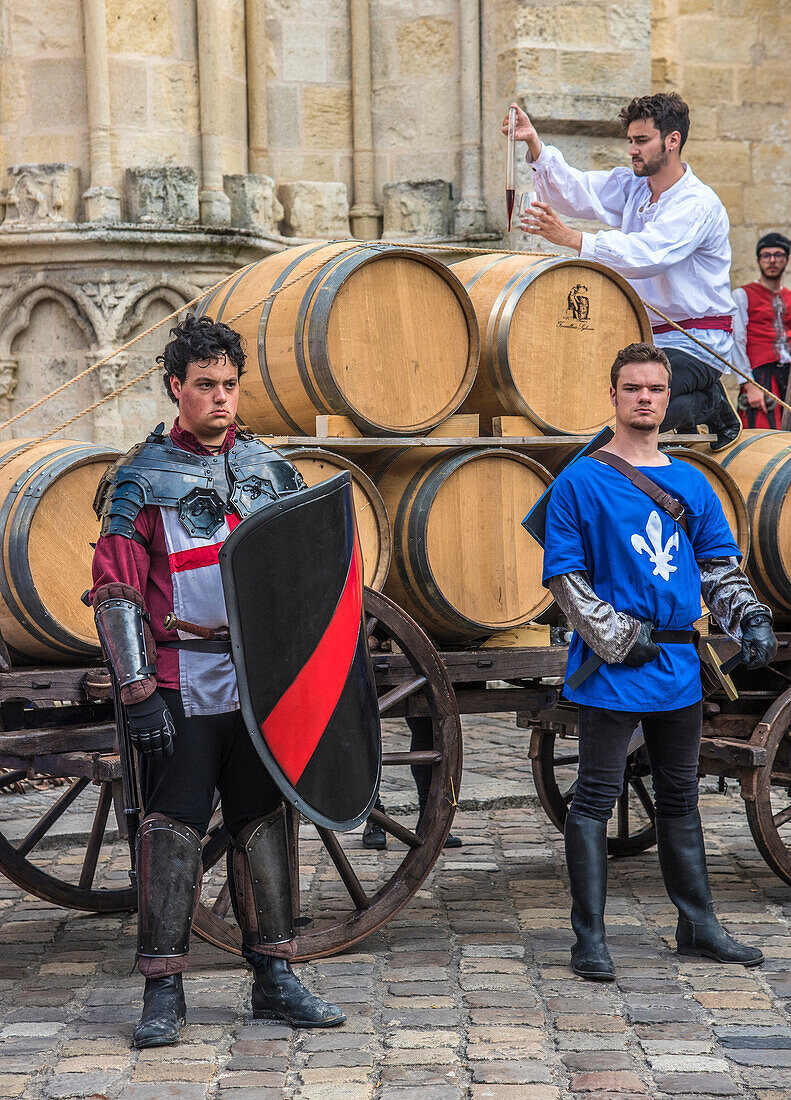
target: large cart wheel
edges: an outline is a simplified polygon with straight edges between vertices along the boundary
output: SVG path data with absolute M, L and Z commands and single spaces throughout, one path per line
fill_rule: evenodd
M 742 771 L 741 790 L 745 802 L 748 821 L 756 845 L 770 868 L 785 882 L 791 884 L 791 732 L 791 689 L 780 696 L 772 705 L 756 728 L 750 740 L 751 746 L 766 749 L 767 759 L 764 765 Z
M 387 812 L 374 811 L 372 815 L 388 835 L 387 851 L 370 851 L 361 846 L 362 827 L 350 833 L 339 833 L 305 824 L 294 811 L 289 814 L 295 911 L 299 921 L 298 959 L 304 960 L 337 953 L 381 928 L 413 897 L 435 864 L 451 827 L 461 776 L 462 756 L 460 716 L 452 685 L 436 649 L 419 626 L 393 602 L 379 592 L 365 588 L 365 608 L 368 636 L 381 652 L 404 653 L 412 672 L 398 685 L 379 689 L 379 707 L 383 722 L 384 746 L 381 798 Z M 193 927 L 198 936 L 226 950 L 240 954 L 240 934 L 232 916 L 223 855 L 223 831 L 219 819 L 213 823 L 204 851 L 205 880 Z M 410 751 L 410 734 L 404 718 L 387 718 L 393 710 L 402 710 L 407 700 L 431 717 L 433 747 L 419 751 Z M 396 809 L 417 801 L 409 765 L 429 765 L 432 771 L 429 799 L 419 830 L 415 825 L 416 813 Z
M 656 841 L 654 805 L 646 781 L 651 773 L 641 731 L 637 732 L 630 743 L 627 759 L 623 793 L 618 800 L 615 812 L 608 827 L 608 854 L 621 857 L 638 854 L 654 845 Z M 532 734 L 530 752 L 534 781 L 541 804 L 553 824 L 563 833 L 567 812 L 576 788 L 579 758 L 577 736 L 558 737 L 554 729 L 536 728 Z
M 136 905 L 135 890 L 130 886 L 127 860 L 120 865 L 112 857 L 110 844 L 117 841 L 115 822 L 110 816 L 114 800 L 121 806 L 120 779 L 107 779 L 95 785 L 87 776 L 69 778 L 63 791 L 22 839 L 12 839 L 0 832 L 0 871 L 20 888 L 48 902 L 68 908 L 104 913 L 133 909 Z M 54 852 L 52 848 L 41 849 L 41 844 L 63 820 L 66 814 L 74 824 L 67 831 L 87 832 L 84 854 L 74 862 L 71 857 L 72 849 Z M 20 768 L 0 776 L 0 790 L 26 777 L 26 769 Z M 113 827 L 108 837 L 108 819 Z M 116 763 L 118 758 L 107 758 Z

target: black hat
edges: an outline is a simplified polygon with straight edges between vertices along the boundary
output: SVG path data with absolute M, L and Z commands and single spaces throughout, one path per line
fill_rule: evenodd
M 756 246 L 756 256 L 758 256 L 763 249 L 770 248 L 778 248 L 783 250 L 788 257 L 791 252 L 791 240 L 780 233 L 776 232 L 770 232 L 759 239 Z

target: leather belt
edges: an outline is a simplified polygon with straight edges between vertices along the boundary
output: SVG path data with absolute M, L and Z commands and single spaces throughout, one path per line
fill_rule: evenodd
M 659 644 L 688 644 L 697 645 L 700 636 L 698 630 L 653 630 L 651 634 L 652 640 Z M 580 686 L 586 679 L 605 663 L 604 659 L 593 652 L 566 681 L 567 686 L 573 690 Z

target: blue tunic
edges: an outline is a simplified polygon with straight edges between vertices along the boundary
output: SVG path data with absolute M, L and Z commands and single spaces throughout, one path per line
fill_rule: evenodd
M 547 513 L 543 581 L 569 572 L 585 570 L 595 594 L 618 610 L 640 620 L 651 620 L 659 630 L 690 630 L 701 613 L 701 586 L 697 560 L 741 556 L 717 496 L 702 473 L 690 464 L 673 458 L 667 466 L 641 468 L 643 473 L 685 504 L 690 538 L 674 520 L 617 470 L 586 456 L 561 473 L 553 485 Z M 689 706 L 702 698 L 698 655 L 689 644 L 662 644 L 660 657 L 638 668 L 604 664 L 575 690 L 565 687 L 566 696 L 577 703 L 624 711 L 664 711 Z M 565 677 L 570 677 L 592 652 L 575 630 L 570 646 Z

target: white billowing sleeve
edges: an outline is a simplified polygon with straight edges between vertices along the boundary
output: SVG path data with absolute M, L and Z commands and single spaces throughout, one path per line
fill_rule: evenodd
M 569 166 L 556 146 L 543 145 L 539 156 L 534 162 L 528 151 L 527 160 L 532 172 L 534 184 L 540 200 L 548 203 L 561 214 L 585 219 L 601 221 L 605 224 L 620 227 L 627 194 L 627 187 L 633 176 L 632 169 L 621 167 L 606 171 L 584 172 Z
M 701 203 L 676 203 L 665 210 L 638 232 L 602 231 L 594 234 L 584 233 L 580 254 L 583 259 L 595 260 L 608 265 L 627 278 L 655 278 L 689 257 L 704 245 L 711 228 L 713 212 Z
M 740 287 L 731 292 L 737 310 L 733 316 L 733 331 L 734 345 L 733 352 L 734 364 L 751 379 L 753 378 L 752 372 L 747 353 L 748 300 L 745 290 Z M 745 379 L 740 378 L 740 383 L 744 383 Z

